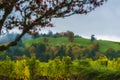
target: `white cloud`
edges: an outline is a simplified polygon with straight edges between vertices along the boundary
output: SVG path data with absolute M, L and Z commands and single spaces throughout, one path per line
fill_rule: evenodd
M 120 42 L 120 37 L 107 35 L 99 35 L 98 34 L 97 39 L 102 40 L 107 40 Z
M 72 31 L 81 35 L 81 36 L 84 35 L 90 36 L 92 34 L 98 35 L 102 35 L 104 38 L 109 40 L 110 39 L 116 41 L 116 40 L 118 41 L 120 37 L 120 21 L 119 23 L 120 19 L 120 4 L 119 6 L 120 0 L 108 0 L 108 2 L 104 4 L 104 5 L 100 7 L 95 9 L 95 11 L 93 11 L 87 15 L 76 15 L 63 19 L 55 19 L 53 22 L 55 23 L 56 27 L 50 29 L 53 31 L 64 31 L 68 30 Z M 111 35 L 113 36 L 111 39 Z M 106 37 L 104 36 L 107 35 Z

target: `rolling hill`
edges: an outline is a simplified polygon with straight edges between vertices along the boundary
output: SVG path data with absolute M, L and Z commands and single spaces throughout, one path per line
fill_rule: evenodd
M 49 45 L 55 45 L 53 46 L 60 45 L 76 45 L 80 46 L 85 47 L 91 44 L 92 43 L 90 39 L 82 38 L 77 37 L 76 39 L 75 37 L 73 42 L 69 42 L 67 37 L 62 37 L 54 38 L 50 37 L 48 42 L 46 43 Z M 109 48 L 113 48 L 115 50 L 120 50 L 120 42 L 116 42 L 103 40 L 97 40 L 94 42 L 98 42 L 100 46 L 100 52 L 104 52 L 105 51 Z M 30 45 L 34 43 L 44 42 L 43 41 L 43 37 L 38 37 L 40 38 L 32 39 L 24 41 L 24 44 L 30 44 Z

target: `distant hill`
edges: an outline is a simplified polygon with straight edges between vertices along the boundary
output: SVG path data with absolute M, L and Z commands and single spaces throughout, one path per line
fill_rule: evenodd
M 67 37 L 61 37 L 55 38 L 49 37 L 49 41 L 46 43 L 49 45 L 55 45 L 53 46 L 60 45 L 67 45 L 65 46 L 70 45 L 77 45 L 83 47 L 85 47 L 91 44 L 91 40 L 89 39 L 76 37 L 76 39 L 75 37 L 73 42 L 69 42 Z M 98 42 L 100 46 L 100 52 L 104 52 L 105 51 L 109 48 L 113 48 L 115 50 L 120 50 L 120 42 L 109 41 L 103 40 L 95 40 L 95 42 Z M 34 43 L 38 43 L 43 41 L 43 37 L 38 37 L 40 38 L 32 39 L 24 41 L 24 44 L 30 44 L 30 45 Z

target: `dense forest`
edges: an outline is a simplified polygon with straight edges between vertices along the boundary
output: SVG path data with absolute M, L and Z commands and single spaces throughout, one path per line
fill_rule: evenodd
M 32 37 L 27 40 L 21 40 L 18 44 L 17 46 L 11 47 L 5 51 L 0 52 L 0 80 L 120 80 L 120 64 L 119 66 L 120 61 L 119 56 L 120 58 L 120 51 L 119 46 L 120 48 L 120 43 L 118 42 L 107 41 L 101 40 L 96 40 L 96 39 L 92 34 L 91 39 L 86 39 L 74 34 L 73 32 L 67 31 L 69 32 L 65 32 L 53 34 L 54 33 L 50 32 L 47 34 L 41 34 L 37 36 Z

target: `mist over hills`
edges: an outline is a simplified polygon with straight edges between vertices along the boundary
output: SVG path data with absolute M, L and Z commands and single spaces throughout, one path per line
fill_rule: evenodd
M 19 36 L 19 33 L 7 33 L 7 34 L 0 36 L 0 44 L 7 43 L 14 41 L 18 34 Z M 32 38 L 32 36 L 28 34 L 25 34 L 22 38 L 21 40 L 27 40 Z

